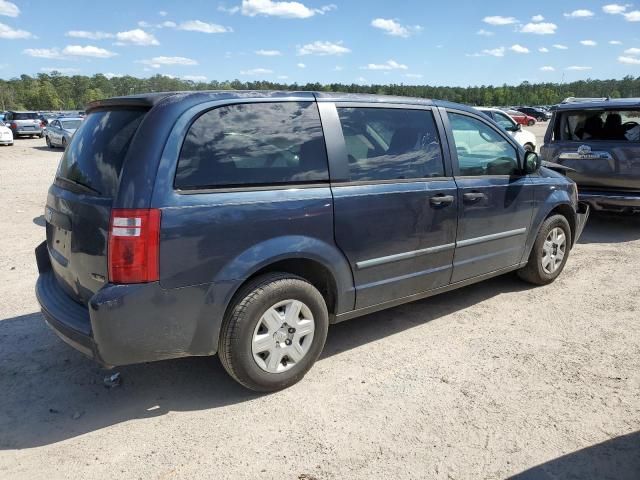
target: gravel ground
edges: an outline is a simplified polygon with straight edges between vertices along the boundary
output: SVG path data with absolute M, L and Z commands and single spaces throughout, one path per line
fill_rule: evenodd
M 194 358 L 121 368 L 123 385 L 109 390 L 101 384 L 105 372 L 58 339 L 43 323 L 33 292 L 37 272 L 32 250 L 44 238 L 43 207 L 61 152 L 47 150 L 42 139 L 16 140 L 14 147 L 0 147 L 0 415 L 0 479 L 207 478 L 340 479 L 405 478 L 470 479 L 489 478 L 640 478 L 640 219 L 593 216 L 559 280 L 544 288 L 532 288 L 510 275 L 331 327 L 324 355 L 302 382 L 284 392 L 261 396 L 247 392 L 228 378 L 216 358 Z

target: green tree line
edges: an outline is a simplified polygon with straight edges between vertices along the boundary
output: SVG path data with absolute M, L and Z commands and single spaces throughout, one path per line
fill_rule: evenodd
M 196 82 L 158 75 L 148 78 L 125 76 L 108 78 L 100 73 L 93 76 L 65 76 L 58 72 L 38 74 L 34 77 L 24 74 L 19 77 L 0 81 L 0 109 L 60 110 L 83 109 L 87 103 L 101 98 L 150 92 L 190 90 L 293 90 L 336 91 L 351 93 L 366 93 L 408 96 L 446 100 L 473 105 L 544 105 L 557 103 L 568 97 L 609 97 L 613 98 L 640 97 L 640 77 L 627 76 L 619 80 L 585 80 L 568 83 L 541 83 L 535 84 L 524 82 L 519 85 L 452 87 L 440 86 L 392 84 L 373 84 L 369 85 L 332 83 L 328 84 L 313 83 L 301 84 L 289 84 L 264 81 L 224 81 Z

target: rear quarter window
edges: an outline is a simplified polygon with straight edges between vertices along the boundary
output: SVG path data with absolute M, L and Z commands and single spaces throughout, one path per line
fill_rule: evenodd
M 313 102 L 277 102 L 273 103 L 254 103 L 225 106 L 206 112 L 196 119 L 187 133 L 180 155 L 174 183 L 176 188 L 185 190 L 224 187 L 261 186 L 326 182 L 328 178 L 327 157 L 317 105 Z
M 574 141 L 607 141 L 640 142 L 640 109 L 587 109 L 559 113 L 554 134 L 555 140 Z
M 123 110 L 104 110 L 91 113 L 81 122 L 65 152 L 61 160 L 56 177 L 59 180 L 70 182 L 87 188 L 97 195 L 112 197 L 116 194 L 123 162 L 133 137 L 137 130 L 145 114 L 144 110 L 121 109 Z

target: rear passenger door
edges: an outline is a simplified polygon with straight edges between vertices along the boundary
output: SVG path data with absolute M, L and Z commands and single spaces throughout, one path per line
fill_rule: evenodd
M 447 120 L 450 146 L 456 158 L 453 165 L 455 178 L 458 187 L 459 213 L 452 283 L 513 266 L 521 261 L 533 211 L 534 187 L 528 177 L 522 174 L 519 165 L 520 150 L 506 133 L 498 130 L 480 116 L 467 112 L 447 110 Z
M 441 143 L 442 125 L 438 113 L 429 108 L 378 104 L 337 104 L 320 102 L 319 106 L 328 149 L 334 206 L 335 238 L 338 245 L 347 257 L 353 272 L 356 291 L 356 308 L 364 308 L 446 285 L 450 280 L 455 242 L 457 214 L 456 186 L 451 174 L 449 159 L 444 155 Z

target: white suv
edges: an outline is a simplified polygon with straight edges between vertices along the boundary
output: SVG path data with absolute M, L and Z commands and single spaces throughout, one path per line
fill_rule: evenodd
M 494 120 L 499 125 L 509 132 L 519 144 L 523 146 L 525 150 L 536 152 L 536 137 L 531 131 L 522 130 L 521 124 L 519 124 L 503 111 L 496 108 L 479 107 L 476 109 Z

